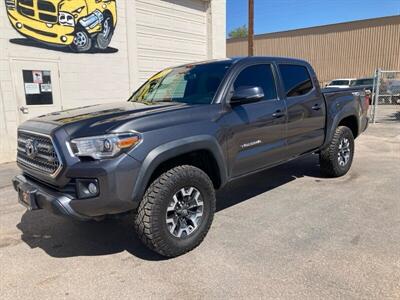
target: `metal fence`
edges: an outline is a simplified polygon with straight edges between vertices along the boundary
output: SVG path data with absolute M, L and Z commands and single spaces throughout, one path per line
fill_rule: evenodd
M 386 71 L 379 69 L 375 73 L 374 77 L 373 92 L 373 100 L 370 112 L 370 116 L 373 123 L 386 121 L 391 120 L 399 120 L 400 110 L 400 71 Z

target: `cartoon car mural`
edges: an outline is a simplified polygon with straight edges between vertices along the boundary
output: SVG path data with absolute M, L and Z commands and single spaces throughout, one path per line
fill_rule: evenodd
M 92 49 L 106 49 L 111 41 L 117 21 L 117 17 L 116 0 L 5 0 L 8 17 L 13 27 L 20 33 L 26 37 L 48 44 L 59 46 L 69 46 L 74 52 L 86 52 Z

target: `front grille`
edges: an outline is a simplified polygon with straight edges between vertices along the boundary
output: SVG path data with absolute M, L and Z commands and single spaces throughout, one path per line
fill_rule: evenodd
M 15 8 L 15 0 L 5 0 L 5 2 L 6 8 L 10 10 L 14 10 Z
M 31 17 L 33 17 L 35 14 L 33 9 L 28 8 L 20 6 L 18 6 L 18 12 L 22 14 L 23 15 Z
M 23 167 L 28 169 L 32 169 L 50 175 L 54 175 L 58 172 L 61 167 L 61 163 L 54 146 L 50 137 L 28 132 L 23 131 L 19 131 L 18 134 L 17 162 Z
M 56 8 L 53 3 L 49 2 L 50 1 L 38 0 L 38 4 L 37 2 L 39 13 L 39 18 L 42 22 L 43 21 L 50 23 L 57 23 L 58 19 L 58 17 L 56 13 Z
M 24 5 L 33 7 L 33 0 L 19 0 L 19 3 Z
M 57 21 L 57 16 L 55 16 L 47 14 L 39 13 L 39 19 L 43 21 L 45 21 L 49 23 L 56 23 Z
M 53 3 L 47 1 L 39 0 L 38 3 L 38 9 L 43 11 L 52 12 L 52 13 L 56 12 L 56 8 Z
M 57 11 L 57 7 L 51 2 L 43 0 L 18 0 L 17 8 L 18 12 L 25 16 L 39 20 L 48 23 L 57 23 L 58 19 Z

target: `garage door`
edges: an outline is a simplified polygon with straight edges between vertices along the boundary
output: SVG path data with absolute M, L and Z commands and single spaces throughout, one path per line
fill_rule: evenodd
M 162 68 L 207 59 L 207 11 L 208 3 L 203 0 L 142 0 L 136 2 L 137 16 L 137 32 L 139 75 L 140 84 Z

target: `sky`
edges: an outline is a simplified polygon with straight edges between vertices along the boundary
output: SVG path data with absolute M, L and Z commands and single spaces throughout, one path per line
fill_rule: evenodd
M 255 4 L 254 14 L 255 12 L 255 34 L 274 32 L 289 30 L 350 21 L 380 17 L 385 16 L 400 15 L 400 0 L 254 0 Z M 248 14 L 247 0 L 227 0 L 227 34 L 233 29 L 248 23 L 247 22 Z

